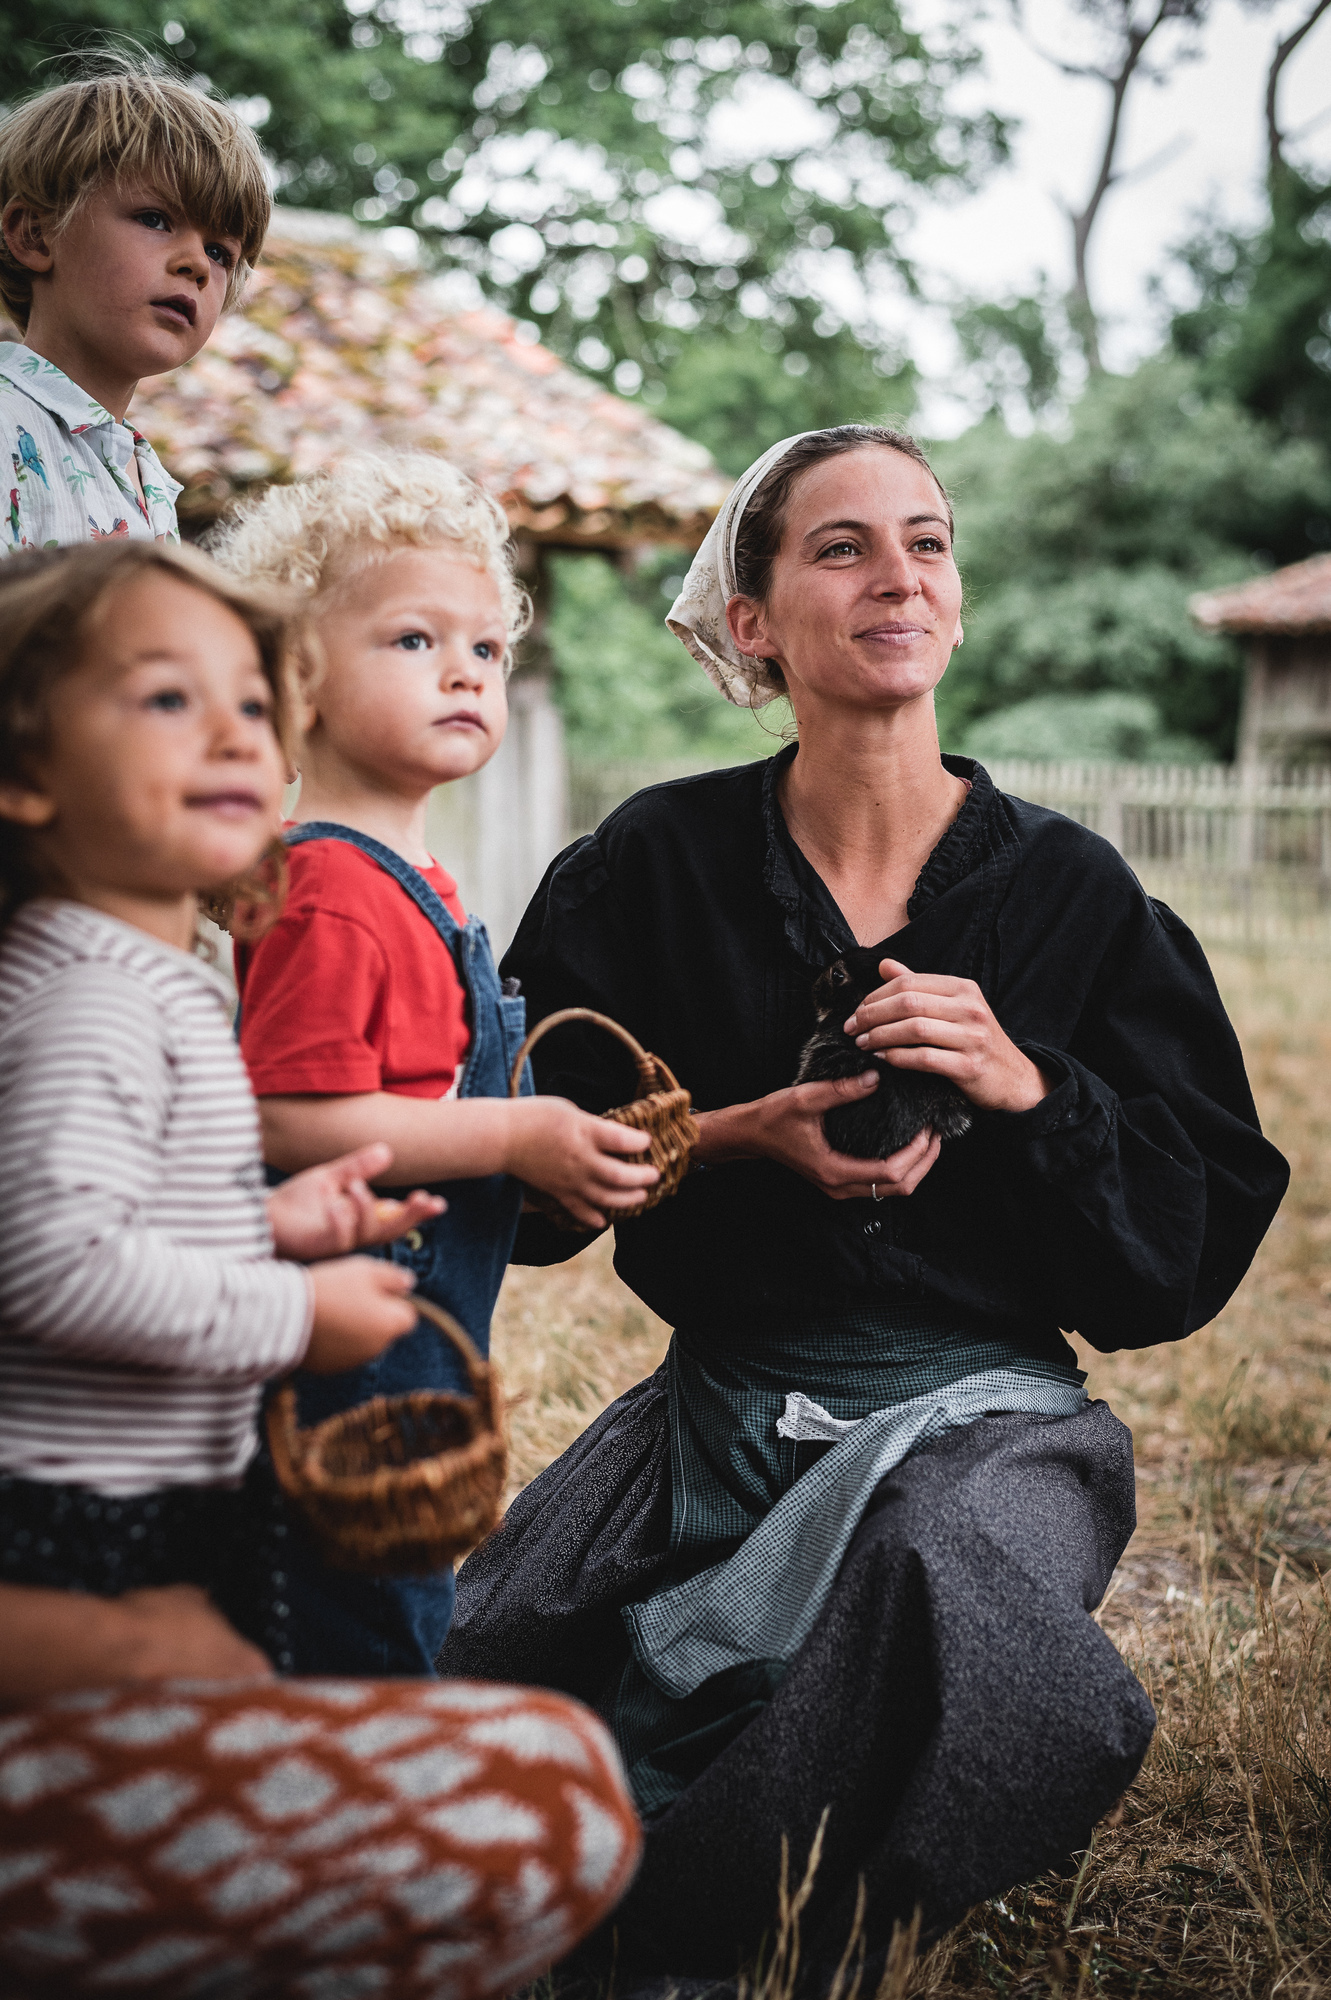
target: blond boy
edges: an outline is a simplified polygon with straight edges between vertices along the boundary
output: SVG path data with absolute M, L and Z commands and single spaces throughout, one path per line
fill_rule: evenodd
M 0 494 L 6 496 L 0 543 L 7 552 L 118 536 L 175 541 L 177 483 L 167 474 L 149 443 L 126 420 L 139 380 L 177 368 L 204 347 L 224 306 L 235 302 L 261 247 L 272 209 L 263 159 L 254 136 L 234 112 L 175 80 L 118 62 L 97 75 L 59 85 L 18 108 L 0 126 L 0 305 L 24 339 L 0 342 Z
M 528 609 L 513 576 L 503 511 L 476 486 L 439 457 L 404 453 L 392 459 L 352 456 L 305 484 L 272 490 L 244 511 L 216 552 L 237 574 L 303 595 L 307 609 L 298 824 L 289 830 L 290 885 L 281 919 L 252 951 L 240 953 L 241 1046 L 258 1099 L 269 1166 L 286 1173 L 378 1138 L 394 1148 L 394 1177 L 428 1184 L 449 1206 L 391 1252 L 412 1269 L 418 1294 L 451 1311 L 483 1351 L 527 1183 L 555 1195 L 592 1228 L 636 1201 L 657 1172 L 640 1162 L 643 1138 L 554 1097 L 508 1099 L 508 1080 L 525 1028 L 522 998 L 502 990 L 484 930 L 426 844 L 426 809 L 433 788 L 478 770 L 497 750 L 506 722 L 505 670 Z M 452 1576 L 379 1583 L 335 1574 L 297 1550 L 290 1567 L 297 1667 L 304 1672 L 429 1673 L 452 1612 Z M 432 1328 L 425 1322 L 367 1369 L 297 1385 L 306 1422 L 380 1394 L 467 1384 Z

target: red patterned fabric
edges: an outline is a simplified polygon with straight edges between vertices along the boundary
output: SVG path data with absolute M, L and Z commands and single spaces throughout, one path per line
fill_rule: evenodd
M 519 1986 L 565 1952 L 618 1901 L 635 1867 L 641 1838 L 613 1747 L 601 1724 L 575 1701 L 497 1684 L 288 1680 L 223 1686 L 193 1683 L 83 1693 L 0 1719 L 0 1991 L 10 2000 L 126 1995 L 141 2000 L 478 2000 Z

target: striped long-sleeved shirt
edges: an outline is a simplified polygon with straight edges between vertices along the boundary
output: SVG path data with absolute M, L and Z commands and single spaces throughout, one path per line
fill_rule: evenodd
M 292 1367 L 305 1351 L 312 1311 L 309 1277 L 299 1266 L 275 1260 L 266 1206 L 256 1108 L 229 1025 L 227 986 L 210 967 L 114 919 L 74 902 L 41 900 L 22 908 L 0 942 L 0 1470 L 124 1495 L 168 1485 L 234 1483 L 254 1451 L 261 1382 Z

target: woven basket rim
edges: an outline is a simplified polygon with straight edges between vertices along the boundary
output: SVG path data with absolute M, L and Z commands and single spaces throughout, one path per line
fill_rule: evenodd
M 577 1006 L 561 1009 L 545 1017 L 530 1030 L 516 1056 L 510 1077 L 509 1098 L 519 1097 L 523 1069 L 530 1052 L 551 1028 L 573 1021 L 588 1021 L 603 1028 L 621 1041 L 634 1057 L 639 1077 L 639 1090 L 630 1102 L 637 1102 L 650 1095 L 662 1094 L 660 1079 L 664 1079 L 665 1093 L 679 1092 L 682 1088 L 664 1060 L 645 1049 L 629 1031 L 611 1017 L 587 1007 Z M 648 1079 L 654 1069 L 658 1081 L 655 1087 Z
M 391 1491 L 439 1491 L 486 1466 L 496 1453 L 507 1452 L 507 1434 L 501 1392 L 493 1365 L 482 1358 L 467 1333 L 452 1315 L 423 1298 L 412 1298 L 416 1311 L 439 1327 L 461 1353 L 473 1391 L 469 1398 L 447 1389 L 417 1389 L 395 1397 L 381 1396 L 305 1428 L 299 1424 L 294 1385 L 289 1381 L 280 1388 L 268 1412 L 269 1440 L 280 1482 L 294 1499 L 349 1507 L 382 1501 Z M 466 1442 L 403 1464 L 385 1463 L 361 1474 L 331 1473 L 322 1462 L 322 1446 L 354 1427 L 389 1414 L 393 1408 L 423 1408 L 442 1404 L 460 1410 L 474 1427 Z
M 485 1427 L 476 1426 L 464 1444 L 450 1446 L 400 1465 L 387 1463 L 364 1473 L 331 1472 L 323 1460 L 323 1448 L 339 1440 L 340 1430 L 318 1427 L 318 1435 L 292 1464 L 307 1496 L 352 1506 L 402 1489 L 438 1490 L 463 1478 L 475 1467 L 484 1466 L 504 1442 L 493 1422 Z M 445 1391 L 410 1392 L 412 1400 L 444 1401 L 467 1411 L 467 1400 Z M 326 1421 L 330 1425 L 341 1425 L 341 1416 L 363 1416 L 374 1408 L 374 1403 L 403 1405 L 408 1397 L 380 1398 Z M 297 1436 L 310 1438 L 310 1431 L 298 1431 Z

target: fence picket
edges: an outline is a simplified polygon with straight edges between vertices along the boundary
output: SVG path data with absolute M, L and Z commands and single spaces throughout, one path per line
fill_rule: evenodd
M 1175 907 L 1205 943 L 1244 949 L 1281 950 L 1331 956 L 1331 767 L 1291 770 L 1278 766 L 1116 764 L 1004 760 L 989 767 L 999 789 L 1061 812 L 1098 832 L 1119 849 L 1151 894 Z M 569 799 L 575 832 L 590 831 L 619 803 L 641 788 L 698 772 L 696 761 L 573 764 Z

